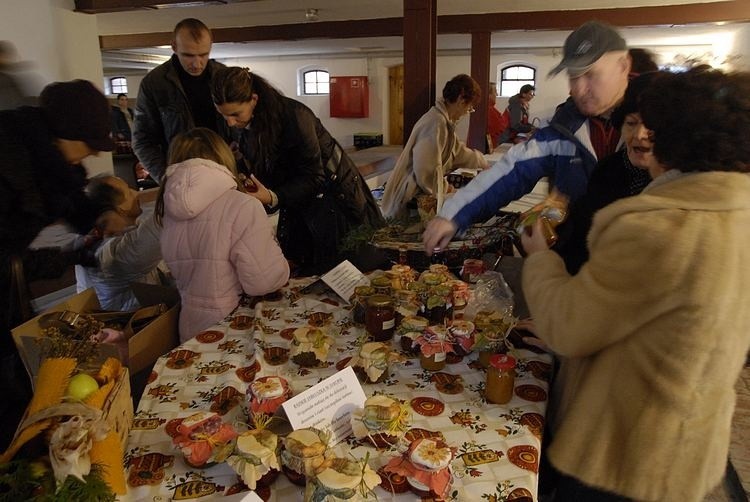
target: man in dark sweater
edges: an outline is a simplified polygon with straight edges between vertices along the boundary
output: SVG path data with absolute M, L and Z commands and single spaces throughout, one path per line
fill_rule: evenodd
M 223 125 L 223 120 L 214 108 L 209 87 L 212 75 L 221 64 L 209 59 L 213 36 L 205 24 L 196 19 L 189 18 L 178 22 L 173 32 L 172 48 L 174 53 L 170 59 L 147 74 L 141 83 L 137 99 L 133 136 L 133 149 L 139 160 L 154 179 L 160 182 L 166 168 L 166 157 L 169 144 L 175 135 L 195 127 L 206 127 L 218 132 Z

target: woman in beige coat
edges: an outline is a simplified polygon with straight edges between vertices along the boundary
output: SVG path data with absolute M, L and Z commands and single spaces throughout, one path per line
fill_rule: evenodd
M 529 255 L 523 269 L 523 289 L 540 338 L 563 357 L 564 386 L 560 395 L 548 457 L 553 466 L 563 474 L 554 500 L 599 500 L 698 501 L 721 480 L 726 462 L 735 396 L 734 387 L 750 345 L 750 193 L 750 75 L 694 71 L 657 78 L 641 97 L 641 115 L 655 142 L 649 169 L 654 181 L 639 195 L 618 201 L 596 213 L 588 239 L 590 259 L 575 277 L 567 274 L 562 258 L 548 249 L 538 225 L 521 239 Z
M 460 74 L 448 81 L 435 105 L 417 121 L 385 187 L 382 203 L 382 213 L 387 218 L 403 218 L 408 216 L 407 203 L 420 194 L 433 195 L 440 201 L 448 188 L 444 176 L 458 168 L 485 169 L 488 165 L 482 153 L 467 147 L 458 137 L 455 131 L 457 122 L 465 115 L 474 111 L 481 101 L 479 84 L 468 75 Z

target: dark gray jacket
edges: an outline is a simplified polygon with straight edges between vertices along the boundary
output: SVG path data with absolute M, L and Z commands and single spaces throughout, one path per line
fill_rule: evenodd
M 166 169 L 166 159 L 169 145 L 174 136 L 195 126 L 186 94 L 180 82 L 177 71 L 170 59 L 148 73 L 141 82 L 136 105 L 133 136 L 133 147 L 135 154 L 156 181 L 160 181 Z M 213 60 L 209 60 L 206 70 L 211 76 L 223 65 Z M 217 131 L 224 127 L 224 120 L 217 111 Z

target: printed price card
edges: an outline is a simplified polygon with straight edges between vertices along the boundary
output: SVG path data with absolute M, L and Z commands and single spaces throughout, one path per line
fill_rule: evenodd
M 282 405 L 291 425 L 294 430 L 310 427 L 331 431 L 331 447 L 349 436 L 352 432 L 350 421 L 351 414 L 355 409 L 364 407 L 366 396 L 352 368 L 347 367 L 324 380 L 307 390 L 289 399 Z

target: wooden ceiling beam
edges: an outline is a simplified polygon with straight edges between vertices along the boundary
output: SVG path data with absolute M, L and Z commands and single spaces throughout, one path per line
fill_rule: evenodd
M 403 18 L 382 18 L 375 19 L 352 21 L 340 21 L 227 28 L 212 28 L 214 42 L 233 42 L 237 43 L 258 41 L 281 40 L 291 41 L 309 39 L 326 39 L 363 38 L 387 36 L 403 36 Z M 158 46 L 171 44 L 172 31 L 168 32 L 100 36 L 100 49 L 105 50 Z
M 191 0 L 75 0 L 75 11 L 91 14 L 119 12 L 147 9 L 155 9 L 157 5 L 164 6 L 164 5 L 183 4 Z M 207 0 L 203 2 L 207 5 L 220 3 L 225 5 L 229 0 Z
M 729 0 L 711 3 L 603 9 L 544 11 L 438 16 L 438 34 L 445 34 L 504 31 L 509 30 L 571 30 L 588 20 L 597 19 L 622 27 L 633 26 L 676 25 L 717 22 L 750 22 L 750 0 Z M 382 18 L 375 19 L 322 22 L 212 29 L 215 42 L 246 42 L 276 40 L 291 40 L 345 38 L 362 38 L 403 35 L 403 18 Z M 100 49 L 106 50 L 170 45 L 172 33 L 168 32 L 100 36 Z M 102 2 L 126 4 L 145 4 L 135 0 L 77 0 L 77 4 L 87 2 Z
M 544 11 L 438 16 L 438 33 L 467 33 L 489 31 L 522 30 L 571 30 L 592 19 L 603 21 L 619 27 L 635 26 L 676 25 L 717 22 L 750 22 L 750 0 L 730 0 L 710 3 L 602 9 Z

